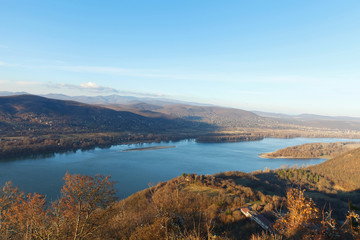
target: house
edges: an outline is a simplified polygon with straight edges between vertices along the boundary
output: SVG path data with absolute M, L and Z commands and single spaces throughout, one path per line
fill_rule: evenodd
M 250 209 L 248 208 L 242 208 L 240 209 L 243 214 L 247 217 L 252 217 L 252 214 Z

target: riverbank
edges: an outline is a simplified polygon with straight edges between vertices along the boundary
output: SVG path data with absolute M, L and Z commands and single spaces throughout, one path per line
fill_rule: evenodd
M 275 152 L 271 152 L 267 153 L 262 153 L 258 155 L 260 158 L 269 159 L 305 159 L 303 160 L 312 159 L 326 159 L 326 160 L 331 158 L 330 156 L 316 157 L 303 157 L 287 156 L 282 156 L 274 157 L 270 155 L 274 153 Z
M 115 132 L 99 133 L 91 133 L 54 135 L 26 136 L 11 137 L 3 136 L 0 140 L 0 159 L 13 158 L 36 157 L 36 156 L 60 153 L 69 152 L 75 152 L 78 150 L 89 150 L 97 148 L 108 148 L 117 145 L 124 145 L 142 143 L 174 142 L 189 139 L 195 139 L 196 142 L 203 143 L 224 143 L 231 142 L 258 141 L 267 138 L 281 138 L 289 139 L 302 137 L 309 138 L 354 138 L 358 135 L 342 135 L 327 133 L 329 134 L 314 134 L 310 132 L 303 132 L 299 133 L 285 131 L 269 132 L 262 132 L 258 129 L 253 132 L 233 131 L 222 131 L 211 133 L 205 133 L 201 134 L 197 133 L 183 133 L 153 134 L 149 133 L 139 134 L 141 133 L 133 134 L 127 132 L 119 133 Z M 316 157 L 302 157 L 293 156 L 290 158 L 318 158 Z M 271 158 L 268 156 L 260 156 L 262 157 Z M 324 158 L 322 155 L 320 158 Z

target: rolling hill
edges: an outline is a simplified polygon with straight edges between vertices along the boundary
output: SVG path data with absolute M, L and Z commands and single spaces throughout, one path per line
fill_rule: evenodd
M 186 131 L 190 131 L 210 127 L 209 125 L 196 123 L 177 118 L 167 116 L 163 114 L 146 114 L 141 115 L 127 111 L 117 111 L 112 109 L 70 101 L 65 101 L 45 98 L 33 95 L 20 95 L 16 96 L 0 97 L 0 124 L 3 126 L 2 133 L 11 131 L 18 132 L 37 132 L 42 134 L 54 132 L 71 133 L 88 132 L 127 131 L 156 132 L 156 133 L 180 129 Z
M 303 159 L 310 158 L 331 158 L 340 155 L 353 149 L 360 147 L 360 142 L 337 142 L 335 143 L 310 143 L 301 145 L 293 146 L 281 149 L 274 152 L 266 153 L 261 154 L 260 156 L 266 158 L 299 158 Z
M 178 118 L 199 122 L 202 122 L 213 125 L 218 127 L 230 129 L 256 127 L 264 127 L 267 125 L 273 125 L 278 123 L 275 119 L 275 122 L 273 119 L 261 117 L 251 112 L 239 109 L 213 106 L 199 106 L 183 104 L 174 104 L 161 106 L 150 104 L 140 103 L 126 105 L 129 108 L 134 109 L 138 109 L 157 112 Z
M 346 190 L 355 190 L 360 188 L 360 167 L 359 169 L 360 161 L 360 147 L 351 151 L 345 153 L 341 155 L 309 168 L 312 171 L 327 177 L 333 181 L 338 188 Z

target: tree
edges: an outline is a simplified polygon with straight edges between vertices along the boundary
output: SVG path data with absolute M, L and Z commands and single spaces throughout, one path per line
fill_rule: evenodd
M 48 239 L 51 234 L 51 229 L 50 225 L 51 221 L 51 216 L 48 211 L 45 210 L 46 201 L 43 195 L 37 194 L 29 194 L 25 196 L 23 192 L 12 186 L 11 182 L 7 182 L 0 192 L 0 235 L 1 239 L 34 239 Z
M 280 216 L 274 226 L 276 230 L 287 237 L 290 237 L 296 235 L 302 235 L 312 231 L 319 225 L 320 217 L 320 212 L 313 201 L 305 197 L 304 192 L 306 190 L 296 189 L 291 189 L 287 191 L 287 198 L 286 203 L 288 211 L 284 216 Z
M 105 177 L 101 175 L 97 175 L 93 177 L 75 174 L 73 175 L 66 173 L 64 177 L 65 183 L 61 191 L 61 198 L 53 204 L 57 237 L 60 239 L 66 239 L 70 238 L 75 240 L 80 239 L 89 239 L 92 235 L 96 233 L 105 221 L 105 217 L 106 211 L 104 211 L 115 199 L 115 191 L 114 186 L 115 182 L 110 181 L 110 176 Z

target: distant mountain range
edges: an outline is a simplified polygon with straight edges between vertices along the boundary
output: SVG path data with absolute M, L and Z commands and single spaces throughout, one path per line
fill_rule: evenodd
M 60 100 L 82 102 L 80 103 L 96 105 L 118 111 L 130 112 L 139 115 L 143 117 L 172 119 L 176 118 L 188 121 L 209 124 L 214 126 L 228 129 L 251 128 L 281 129 L 288 128 L 297 128 L 300 126 L 307 127 L 346 130 L 360 130 L 360 118 L 340 116 L 339 117 L 325 116 L 311 114 L 291 115 L 254 111 L 252 112 L 239 109 L 215 106 L 197 103 L 186 102 L 164 98 L 142 98 L 130 96 L 111 95 L 107 96 L 97 96 L 93 97 L 85 96 L 70 96 L 59 94 L 48 94 L 42 96 L 47 98 Z M 13 96 L 21 94 L 23 92 L 0 92 L 0 96 Z
M 116 95 L 116 94 L 105 96 L 69 96 L 61 94 L 46 94 L 41 96 L 49 98 L 57 99 L 62 100 L 69 100 L 76 101 L 89 104 L 129 104 L 144 103 L 158 105 L 160 106 L 172 104 L 186 104 L 204 106 L 211 106 L 208 104 L 204 104 L 192 102 L 188 102 L 177 100 L 165 98 L 145 97 L 124 96 Z
M 188 102 L 177 100 L 165 98 L 140 97 L 116 95 L 116 94 L 104 96 L 70 96 L 62 94 L 45 94 L 41 95 L 38 95 L 48 98 L 62 100 L 68 100 L 80 102 L 88 104 L 125 104 L 146 103 L 151 104 L 158 105 L 181 104 L 199 105 L 210 106 L 209 104 L 203 104 L 191 102 Z M 26 92 L 16 92 L 0 91 L 0 96 L 28 95 L 33 95 Z
M 320 121 L 318 120 L 325 121 L 345 121 L 360 122 L 360 118 L 355 117 L 339 116 L 327 116 L 312 114 L 307 114 L 291 115 L 278 113 L 274 113 L 258 111 L 252 111 L 256 114 L 260 116 L 266 117 L 287 119 L 291 119 L 305 121 Z

